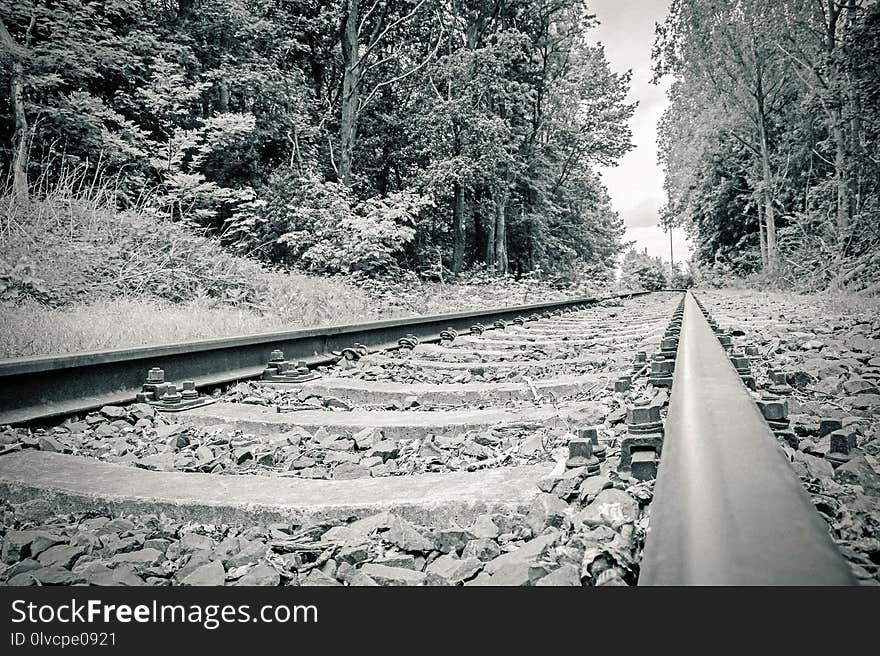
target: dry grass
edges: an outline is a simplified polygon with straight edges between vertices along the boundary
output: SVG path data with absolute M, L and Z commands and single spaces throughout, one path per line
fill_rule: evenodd
M 831 311 L 839 314 L 853 316 L 865 316 L 869 319 L 876 320 L 880 315 L 880 296 L 867 297 L 862 294 L 854 292 L 834 292 L 828 291 L 817 296 Z
M 880 297 L 867 297 L 856 292 L 840 291 L 828 291 L 812 294 L 800 293 L 792 291 L 762 290 L 750 289 L 743 286 L 731 286 L 723 289 L 728 297 L 737 296 L 751 300 L 758 300 L 770 311 L 775 307 L 794 302 L 798 304 L 810 305 L 821 311 L 829 317 L 842 316 L 872 322 L 876 321 L 880 315 Z M 695 292 L 700 295 L 700 289 L 696 289 Z
M 0 357 L 7 358 L 122 348 L 293 329 L 328 323 L 324 306 L 312 303 L 290 307 L 282 314 L 259 315 L 252 311 L 198 301 L 176 304 L 155 299 L 98 300 L 93 303 L 55 309 L 32 303 L 25 304 L 0 314 Z M 361 303 L 355 313 L 368 318 L 369 308 Z
M 429 315 L 497 307 L 515 306 L 543 302 L 573 296 L 594 296 L 597 292 L 593 289 L 569 289 L 562 291 L 534 281 L 516 281 L 506 280 L 452 283 L 444 283 L 417 281 L 408 281 L 404 283 L 382 282 L 373 281 L 367 287 L 368 293 L 377 303 L 383 316 L 404 316 Z
M 314 277 L 292 272 L 266 271 L 259 263 L 229 254 L 213 239 L 195 234 L 193 230 L 150 215 L 143 206 L 117 211 L 113 182 L 89 177 L 85 168 L 62 168 L 51 185 L 39 180 L 30 203 L 25 207 L 12 203 L 8 195 L 0 195 L 0 359 L 142 346 L 274 331 L 539 302 L 567 295 L 590 295 L 594 289 L 559 291 L 533 280 L 512 281 L 476 276 L 462 285 L 421 282 L 414 276 L 398 283 Z
M 9 195 L 0 196 L 0 357 L 16 357 L 111 349 L 297 328 L 380 318 L 381 312 L 366 293 L 346 281 L 264 270 L 258 263 L 226 253 L 216 241 L 194 233 L 181 225 L 160 221 L 138 206 L 122 212 L 115 209 L 113 182 L 90 179 L 83 168 L 63 169 L 52 187 L 38 182 L 30 204 L 13 203 Z
M 25 209 L 0 198 L 0 359 L 133 347 L 415 315 L 521 303 L 540 299 L 543 291 L 532 284 L 502 284 L 446 285 L 409 280 L 398 284 L 355 284 L 344 278 L 323 278 L 291 272 L 267 271 L 256 262 L 229 254 L 215 241 L 176 224 L 160 223 L 136 209 L 119 213 L 111 204 L 112 190 L 68 172 L 57 187 L 42 190 Z
M 315 278 L 298 274 L 266 273 L 271 292 L 260 313 L 248 307 L 238 307 L 203 298 L 180 303 L 148 297 L 127 297 L 96 300 L 53 308 L 31 301 L 3 307 L 0 313 L 0 359 L 153 345 L 177 342 L 382 319 L 469 310 L 548 300 L 535 294 L 525 296 L 505 294 L 502 286 L 429 284 L 413 288 L 401 304 L 370 300 L 362 290 L 342 280 Z
M 293 273 L 264 273 L 269 291 L 260 312 L 245 306 L 234 306 L 204 297 L 180 303 L 149 297 L 103 298 L 54 308 L 32 301 L 0 307 L 0 359 L 153 345 L 177 342 L 383 319 L 479 309 L 547 300 L 554 294 L 511 292 L 500 285 L 461 285 L 430 283 L 409 288 L 409 292 L 391 301 L 387 298 L 373 300 L 361 289 L 341 279 L 324 279 Z

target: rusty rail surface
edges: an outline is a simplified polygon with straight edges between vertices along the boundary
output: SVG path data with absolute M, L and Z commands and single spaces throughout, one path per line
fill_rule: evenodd
M 414 334 L 423 342 L 438 341 L 440 332 L 450 327 L 465 332 L 475 323 L 485 321 L 487 330 L 495 320 L 511 320 L 517 316 L 568 309 L 595 304 L 604 298 L 572 298 L 557 301 L 476 311 L 417 317 L 207 340 L 157 346 L 65 355 L 0 360 L 0 425 L 13 425 L 93 410 L 104 405 L 132 402 L 141 388 L 149 368 L 158 367 L 165 370 L 169 381 L 193 380 L 197 387 L 208 387 L 261 376 L 272 350 L 281 349 L 288 360 L 305 362 L 311 365 L 331 363 L 337 359 L 333 354 L 358 342 L 373 350 L 397 346 L 397 340 L 407 334 Z M 629 292 L 605 298 L 626 298 L 647 294 L 651 292 Z
M 651 509 L 651 520 L 638 585 L 854 585 L 854 578 L 796 475 L 779 447 L 771 430 L 730 361 L 691 292 L 687 292 L 671 396 L 665 428 L 664 446 Z

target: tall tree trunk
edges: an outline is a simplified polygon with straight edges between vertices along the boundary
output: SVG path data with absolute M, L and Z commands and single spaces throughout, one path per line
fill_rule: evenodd
M 459 182 L 455 182 L 453 186 L 453 256 L 451 269 L 453 273 L 457 274 L 462 271 L 464 263 L 465 235 L 464 210 L 464 190 Z
M 358 0 L 346 0 L 347 8 L 345 19 L 341 32 L 341 46 L 344 65 L 344 72 L 341 105 L 340 136 L 340 154 L 338 172 L 340 178 L 345 185 L 349 185 L 351 181 L 352 160 L 353 150 L 356 134 L 357 108 L 359 100 L 360 68 L 359 53 L 358 16 Z
M 24 103 L 24 70 L 22 61 L 16 44 L 0 17 L 0 41 L 8 52 L 13 61 L 10 82 L 10 98 L 13 109 L 15 124 L 12 142 L 13 148 L 13 197 L 19 202 L 28 203 L 29 197 L 27 169 L 28 126 Z M 33 16 L 28 31 L 29 35 L 34 23 Z
M 775 213 L 773 201 L 772 178 L 764 101 L 762 73 L 758 69 L 756 78 L 757 82 L 755 95 L 757 124 L 758 130 L 762 176 L 762 196 L 764 207 L 764 218 L 766 230 L 766 244 L 767 256 L 765 269 L 771 275 L 776 273 L 777 253 L 775 218 Z
M 766 271 L 768 267 L 767 248 L 766 241 L 765 224 L 763 214 L 763 208 L 759 207 L 758 209 L 757 222 L 758 229 L 760 250 L 761 258 L 762 270 Z
M 232 39 L 231 30 L 223 27 L 219 45 L 221 72 L 217 83 L 218 113 L 229 113 L 229 105 L 230 97 L 229 86 L 226 77 L 226 71 L 222 70 L 224 57 L 228 54 L 232 47 Z
M 842 240 L 849 226 L 850 212 L 850 205 L 849 182 L 847 172 L 847 158 L 846 137 L 842 124 L 842 117 L 839 109 L 834 109 L 834 125 L 832 129 L 832 134 L 835 145 L 835 177 L 837 201 L 836 222 L 838 234 L 838 239 Z
M 229 110 L 229 98 L 230 98 L 228 85 L 224 79 L 221 79 L 218 83 L 218 113 L 227 113 Z
M 487 215 L 485 213 L 482 218 L 485 225 L 485 234 L 486 238 L 485 251 L 485 256 L 487 268 L 490 272 L 494 272 L 496 263 L 496 250 L 495 246 L 496 238 L 496 219 L 491 213 Z
M 387 141 L 383 141 L 382 148 L 382 153 L 381 160 L 375 163 L 381 165 L 376 183 L 379 194 L 383 197 L 387 195 L 390 187 L 390 179 L 393 162 L 390 145 Z
M 853 63 L 860 57 L 859 53 L 853 53 L 854 49 L 850 49 L 846 62 L 846 73 L 845 77 L 848 90 L 849 138 L 847 152 L 848 160 L 847 174 L 849 186 L 848 220 L 860 213 L 862 208 L 862 187 L 861 182 L 863 174 L 862 166 L 864 151 L 862 136 L 863 135 L 862 120 L 861 88 L 854 80 Z M 851 30 L 855 29 L 859 8 L 854 0 L 848 0 L 846 6 L 848 18 L 847 29 Z
M 11 95 L 15 118 L 15 125 L 13 137 L 13 194 L 18 201 L 27 203 L 29 199 L 29 193 L 27 175 L 27 161 L 28 127 L 23 98 L 23 67 L 20 60 L 16 59 L 13 64 L 13 68 L 10 86 Z
M 844 233 L 848 230 L 851 209 L 849 189 L 847 139 L 842 108 L 844 102 L 840 91 L 834 90 L 829 102 L 831 107 L 829 112 L 830 128 L 835 145 L 835 177 L 837 202 L 836 215 L 836 224 L 839 240 L 842 245 Z M 844 8 L 849 8 L 850 3 L 839 3 L 834 0 L 828 0 L 827 8 L 823 5 L 822 10 L 826 17 L 825 30 L 825 48 L 830 68 L 829 76 L 834 82 L 844 77 L 835 57 L 838 40 L 837 34 L 838 24 Z
M 775 219 L 775 210 L 773 204 L 773 196 L 771 186 L 772 182 L 769 159 L 766 147 L 762 147 L 762 165 L 764 192 L 764 201 L 765 205 L 764 212 L 766 228 L 767 271 L 771 274 L 775 274 L 777 267 L 777 249 Z
M 495 200 L 495 221 L 494 238 L 495 236 L 494 253 L 496 272 L 500 275 L 505 275 L 508 271 L 508 263 L 506 243 L 506 198 L 501 196 Z
M 526 226 L 527 261 L 527 270 L 531 272 L 535 267 L 534 249 L 533 236 L 532 223 L 528 222 Z

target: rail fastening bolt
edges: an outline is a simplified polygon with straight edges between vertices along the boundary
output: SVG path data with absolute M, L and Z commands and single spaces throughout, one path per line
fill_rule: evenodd
M 181 398 L 183 400 L 192 400 L 198 398 L 198 393 L 194 381 L 185 381 L 182 383 Z
M 738 355 L 732 355 L 730 359 L 735 369 L 741 375 L 746 375 L 750 374 L 750 360 L 741 353 Z
M 641 400 L 637 402 L 627 410 L 626 422 L 628 427 L 643 430 L 648 427 L 658 427 L 662 425 L 659 406 L 650 405 L 648 401 Z
M 654 377 L 668 377 L 674 372 L 675 366 L 675 360 L 664 358 L 662 355 L 656 354 L 652 360 L 651 365 L 651 375 Z
M 758 406 L 765 419 L 769 421 L 779 421 L 787 419 L 788 415 L 788 404 L 786 400 L 776 397 L 767 396 L 757 401 Z
M 658 468 L 656 454 L 653 449 L 639 449 L 630 453 L 630 472 L 633 478 L 642 481 L 650 480 L 656 478 Z
M 589 458 L 593 456 L 592 443 L 589 439 L 576 438 L 570 440 L 568 444 L 569 450 L 569 458 L 575 458 L 580 457 L 585 458 Z
M 174 384 L 169 384 L 161 398 L 161 402 L 166 405 L 174 405 L 180 403 L 182 399 L 181 395 Z
M 678 339 L 671 337 L 667 337 L 662 339 L 660 345 L 660 349 L 661 353 L 673 355 L 677 352 L 678 344 Z
M 598 437 L 598 429 L 594 426 L 588 426 L 586 427 L 579 427 L 576 429 L 576 433 L 579 439 L 589 440 L 592 445 L 592 455 L 594 456 L 601 462 L 605 460 L 607 448 L 605 444 L 599 442 Z
M 784 372 L 770 371 L 768 373 L 768 377 L 771 383 L 771 384 L 781 386 L 788 385 L 787 377 Z
M 770 381 L 769 390 L 772 394 L 779 396 L 790 396 L 793 392 L 793 388 L 788 384 L 787 375 L 785 372 L 768 371 L 768 377 Z
M 164 370 L 157 367 L 155 367 L 148 370 L 147 379 L 147 384 L 159 384 L 164 382 Z
M 578 427 L 576 430 L 577 437 L 580 439 L 586 439 L 590 441 L 594 446 L 598 445 L 598 429 L 594 426 L 589 426 L 587 427 Z
M 593 446 L 590 440 L 586 439 L 575 438 L 569 441 L 569 457 L 566 461 L 567 468 L 583 467 L 587 467 L 588 472 L 598 470 L 599 466 L 599 460 L 593 453 Z
M 831 452 L 849 455 L 851 451 L 857 447 L 857 436 L 855 431 L 850 427 L 834 430 L 830 435 L 830 440 Z
M 820 418 L 819 437 L 821 438 L 843 428 L 841 420 L 834 418 Z

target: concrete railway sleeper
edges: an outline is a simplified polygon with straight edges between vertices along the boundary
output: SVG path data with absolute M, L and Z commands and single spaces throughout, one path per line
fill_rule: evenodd
M 195 585 L 628 585 L 647 582 L 641 555 L 647 534 L 651 550 L 667 520 L 659 521 L 653 494 L 656 475 L 665 480 L 680 439 L 663 416 L 677 407 L 693 297 L 668 292 L 569 307 L 520 308 L 499 319 L 464 317 L 456 324 L 435 320 L 436 336 L 402 324 L 368 347 L 350 341 L 330 358 L 300 361 L 301 351 L 267 352 L 254 381 L 241 382 L 176 412 L 184 393 L 159 387 L 143 388 L 139 403 L 110 406 L 48 426 L 0 430 L 0 494 L 4 507 L 0 584 Z M 739 385 L 752 361 L 745 351 L 732 370 Z M 153 371 L 151 385 L 167 384 Z

